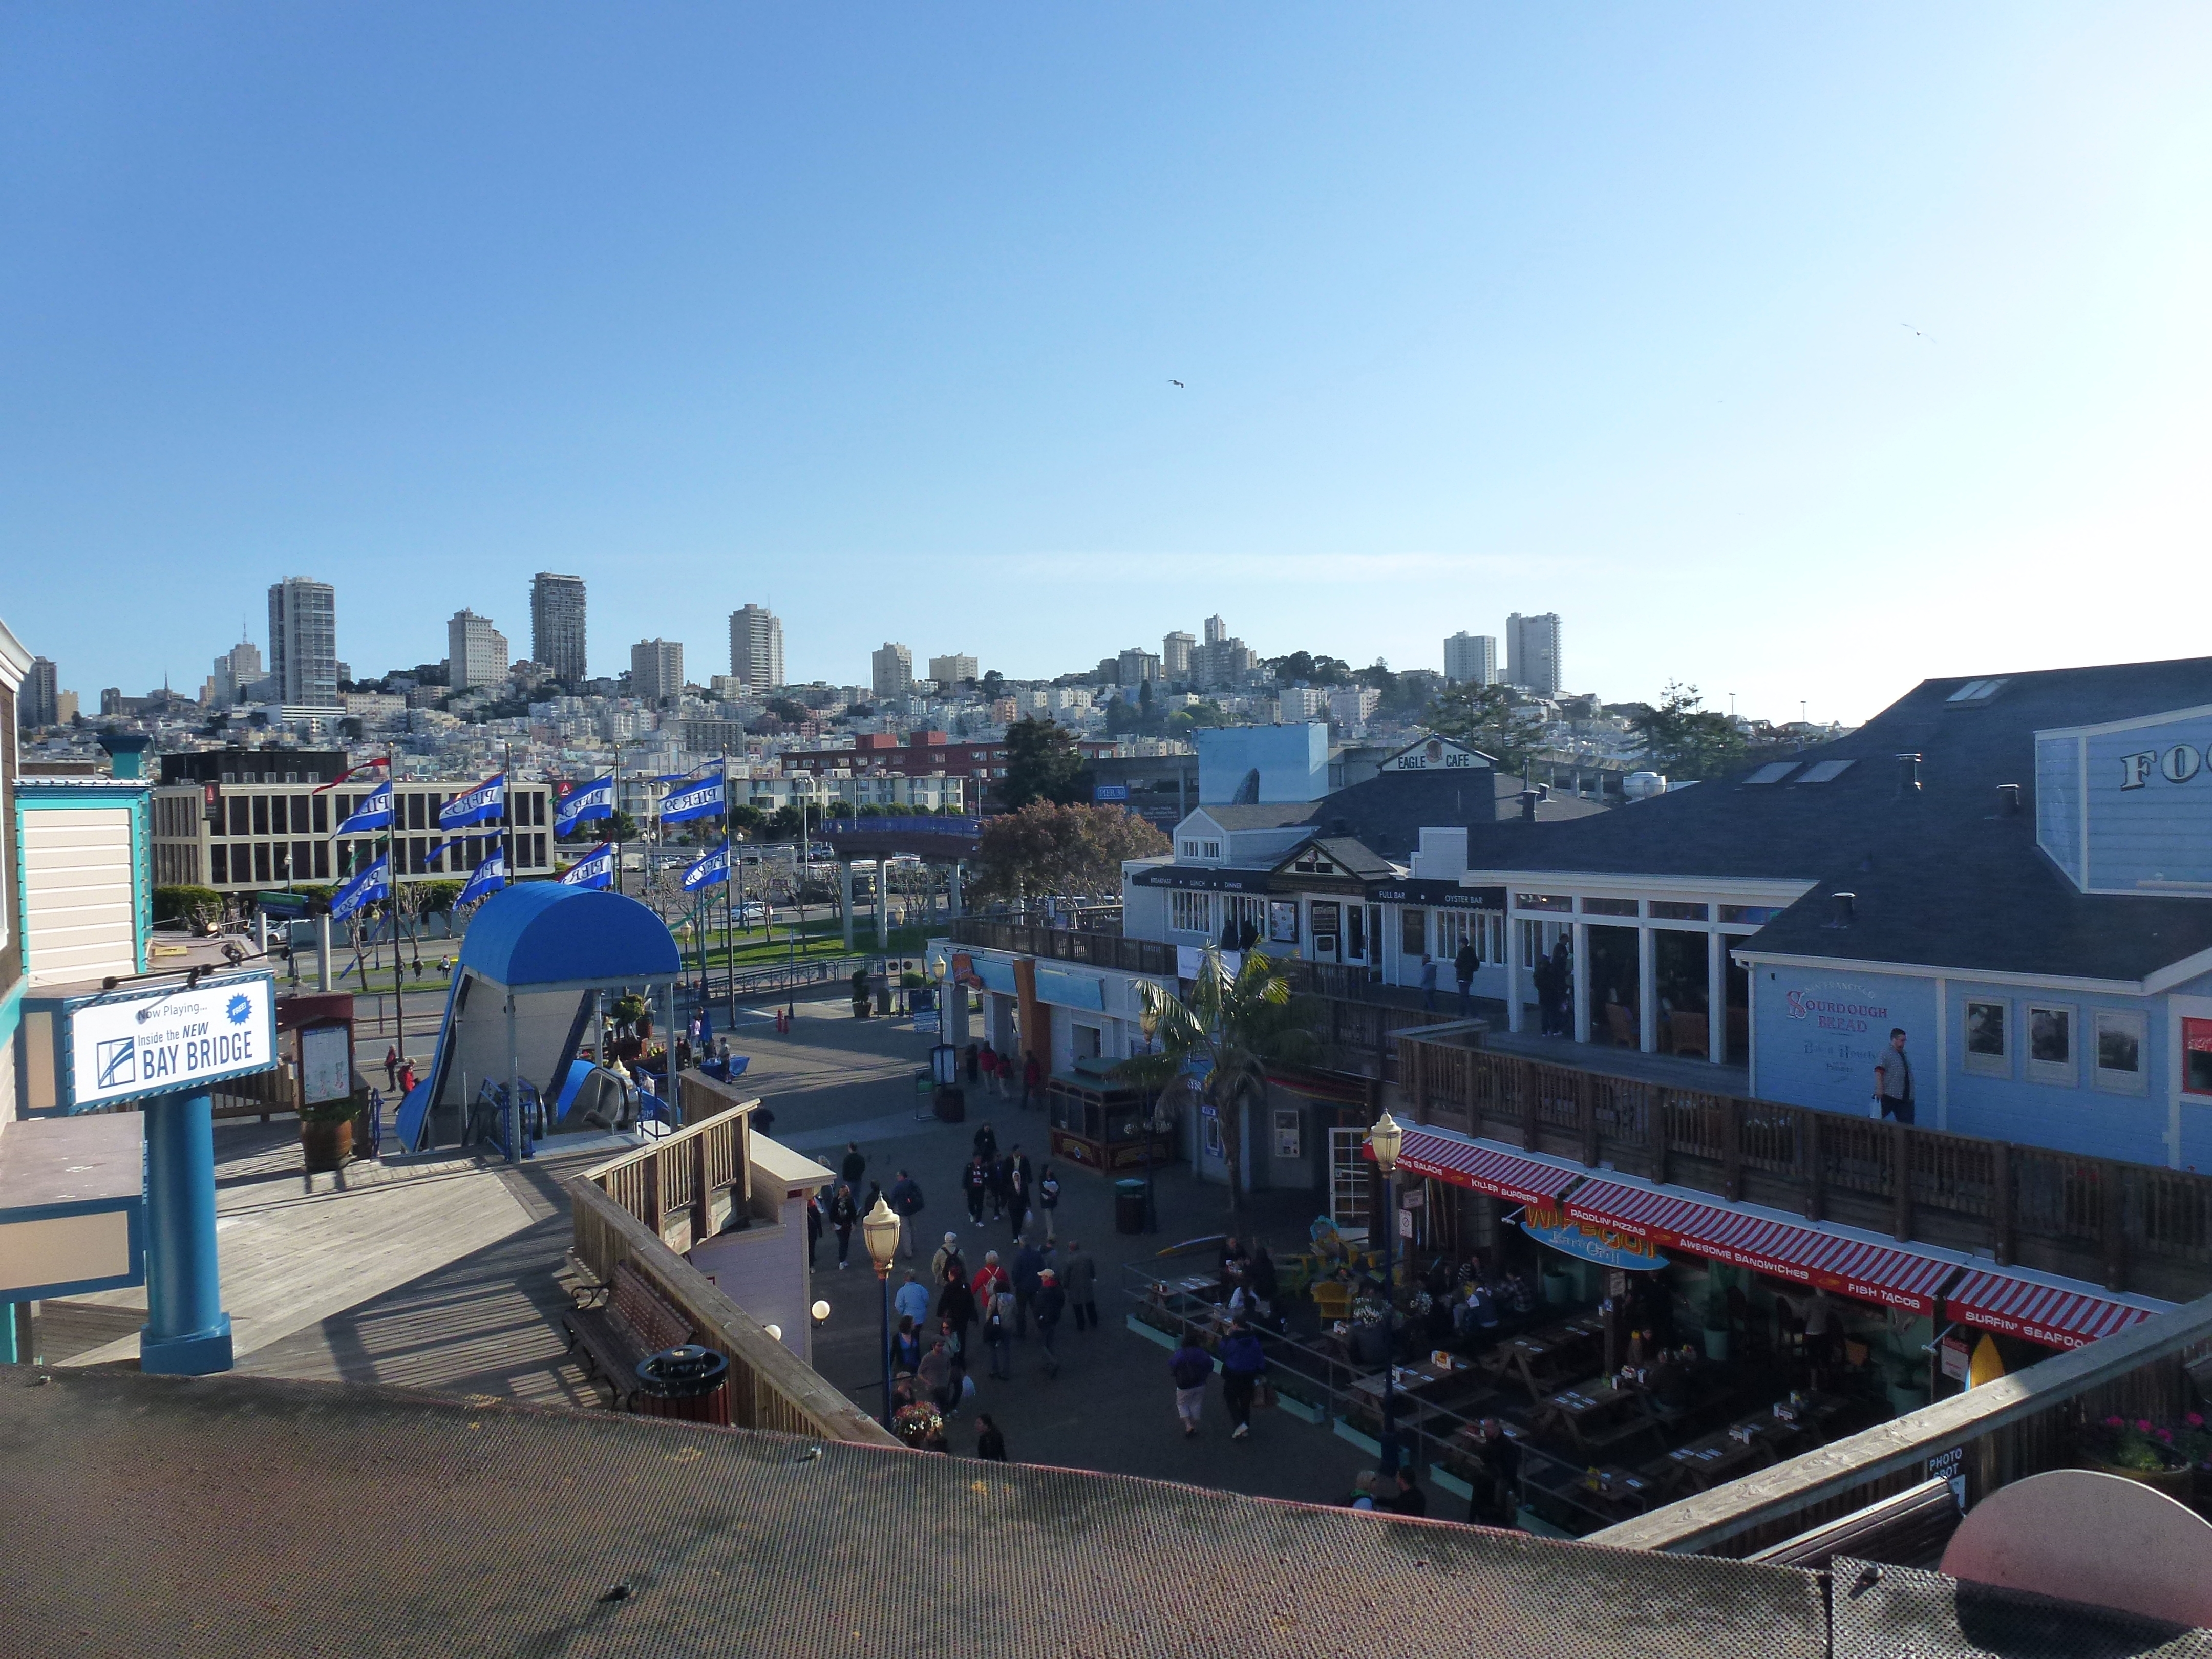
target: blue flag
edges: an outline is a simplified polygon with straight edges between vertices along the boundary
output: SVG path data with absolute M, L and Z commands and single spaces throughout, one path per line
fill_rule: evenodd
M 728 880 L 730 868 L 730 844 L 726 839 L 686 868 L 682 878 L 682 889 L 688 892 Z
M 616 810 L 615 779 L 611 774 L 579 786 L 560 799 L 555 811 L 555 833 L 560 836 L 567 836 L 583 823 L 612 817 Z
M 486 780 L 453 799 L 440 810 L 438 829 L 449 830 L 471 825 L 503 816 L 505 809 L 504 797 L 506 779 L 503 773 Z
M 391 897 L 388 858 L 380 854 L 374 862 L 343 884 L 332 900 L 330 913 L 334 920 L 343 920 L 368 903 Z
M 379 783 L 358 801 L 353 811 L 340 823 L 333 833 L 337 836 L 351 836 L 392 827 L 394 812 L 392 784 L 387 781 Z
M 612 843 L 605 843 L 578 860 L 560 874 L 558 880 L 561 884 L 595 889 L 606 889 L 611 884 L 615 869 L 616 849 Z
M 661 803 L 659 817 L 664 825 L 723 814 L 726 791 L 724 772 L 718 768 L 711 776 L 690 781 L 678 781 Z
M 464 904 L 484 898 L 503 889 L 507 883 L 503 849 L 495 851 L 477 866 L 455 901 L 456 904 Z

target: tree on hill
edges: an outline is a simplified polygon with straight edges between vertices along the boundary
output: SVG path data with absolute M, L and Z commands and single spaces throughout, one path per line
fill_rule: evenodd
M 981 871 L 971 890 L 976 897 L 1015 900 L 1042 895 L 1080 896 L 1120 892 L 1122 860 L 1162 854 L 1170 850 L 1169 840 L 1148 822 L 1117 806 L 1066 805 L 1036 799 L 1018 811 L 987 820 L 981 838 Z
M 1663 690 L 1662 705 L 1631 717 L 1631 726 L 1644 740 L 1645 752 L 1654 769 L 1673 780 L 1703 779 L 1731 773 L 1744 765 L 1749 748 L 1746 739 L 1729 715 L 1704 708 L 1697 686 L 1671 681 Z
M 1065 727 L 1032 715 L 1018 720 L 1008 727 L 1006 739 L 1007 769 L 997 789 L 1002 804 L 1016 811 L 1038 800 L 1072 805 L 1081 798 L 1083 761 L 1076 738 Z
M 1540 746 L 1539 719 L 1533 712 L 1515 707 L 1507 687 L 1463 683 L 1449 686 L 1431 702 L 1421 722 L 1437 735 L 1453 738 L 1495 758 L 1502 774 L 1519 774 Z

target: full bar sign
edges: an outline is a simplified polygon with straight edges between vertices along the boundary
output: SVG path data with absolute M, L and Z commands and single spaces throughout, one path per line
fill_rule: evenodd
M 65 1004 L 66 1101 L 70 1111 L 204 1086 L 212 1082 L 272 1068 L 276 1063 L 272 975 L 264 973 L 209 978 L 189 988 L 185 985 L 107 994 Z

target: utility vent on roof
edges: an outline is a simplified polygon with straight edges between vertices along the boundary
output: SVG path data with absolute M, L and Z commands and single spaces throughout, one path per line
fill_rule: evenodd
M 1796 760 L 1766 763 L 1743 781 L 1746 786 L 1770 785 L 1778 783 L 1799 764 Z
M 1810 768 L 1798 781 L 1801 784 L 1819 784 L 1832 781 L 1855 764 L 1854 759 L 1822 761 Z
M 2005 678 L 1971 680 L 1951 694 L 1946 700 L 1948 704 L 1963 704 L 1985 702 L 1993 696 L 2008 682 Z

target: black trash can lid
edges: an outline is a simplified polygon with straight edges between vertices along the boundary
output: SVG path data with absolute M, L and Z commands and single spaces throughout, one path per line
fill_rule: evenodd
M 1141 1194 L 1146 1189 L 1146 1182 L 1138 1178 L 1120 1178 L 1115 1183 L 1117 1192 L 1130 1194 Z
M 641 1384 L 654 1395 L 667 1398 L 687 1398 L 710 1392 L 726 1378 L 729 1363 L 725 1354 L 702 1346 L 686 1344 L 662 1351 L 641 1360 L 635 1369 Z

